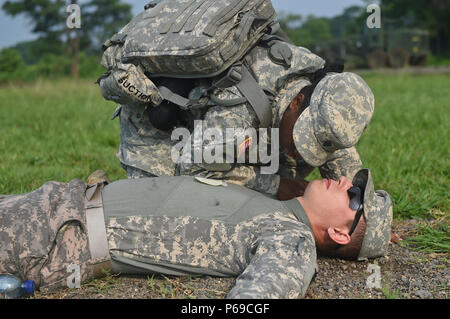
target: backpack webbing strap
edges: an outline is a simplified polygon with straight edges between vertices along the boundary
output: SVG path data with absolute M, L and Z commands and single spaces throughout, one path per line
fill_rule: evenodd
M 206 35 L 213 37 L 217 31 L 219 27 L 224 23 L 230 20 L 236 14 L 246 5 L 248 1 L 239 0 L 235 0 L 228 6 L 224 7 L 210 23 L 206 27 L 203 32 Z
M 190 7 L 184 14 L 184 15 L 179 22 L 178 22 L 171 28 L 171 32 L 175 33 L 179 33 L 182 30 L 186 23 L 188 19 L 192 16 L 193 12 L 195 12 L 208 0 L 201 0 L 201 1 Z
M 164 99 L 177 105 L 182 109 L 184 110 L 188 110 L 190 105 L 191 105 L 191 101 L 189 99 L 185 98 L 180 95 L 176 93 L 175 93 L 168 88 L 164 86 L 159 86 L 158 89 L 159 90 L 161 95 Z
M 187 24 L 184 29 L 185 32 L 192 32 L 197 25 L 204 14 L 211 6 L 217 0 L 209 0 L 209 2 L 200 9 L 193 13 L 193 14 L 191 18 Z
M 160 34 L 165 34 L 169 32 L 171 28 L 179 17 L 187 12 L 185 11 L 197 0 L 191 0 L 182 7 L 178 8 L 178 11 L 175 13 L 173 15 L 169 21 L 161 27 L 160 32 Z
M 250 104 L 255 112 L 260 123 L 260 128 L 267 128 L 272 126 L 272 109 L 270 100 L 246 67 L 241 63 L 236 63 L 230 67 L 226 74 L 213 80 L 212 85 L 213 87 L 222 88 L 226 88 L 235 85 Z M 222 106 L 234 106 L 241 99 L 236 99 L 229 103 L 228 103 L 218 99 L 212 101 Z
M 268 98 L 265 93 L 251 74 L 247 68 L 242 64 L 242 80 L 235 85 L 247 99 L 250 104 L 257 115 L 260 122 L 260 128 L 267 128 L 271 127 L 272 123 L 272 109 L 271 104 Z

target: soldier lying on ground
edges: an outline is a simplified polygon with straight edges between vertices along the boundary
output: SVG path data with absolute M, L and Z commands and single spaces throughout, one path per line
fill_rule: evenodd
M 392 203 L 386 191 L 375 191 L 369 170 L 363 169 L 358 172 L 352 182 L 343 176 L 338 180 L 316 180 L 309 183 L 303 196 L 282 202 L 238 185 L 187 176 L 146 178 L 135 180 L 122 180 L 107 184 L 107 177 L 101 180 L 73 180 L 69 183 L 49 182 L 28 194 L 0 196 L 0 273 L 10 273 L 22 278 L 34 280 L 41 291 L 46 292 L 65 287 L 69 276 L 68 267 L 73 264 L 80 266 L 81 282 L 103 275 L 103 269 L 110 269 L 113 273 L 132 274 L 159 273 L 169 275 L 199 274 L 215 276 L 238 276 L 235 285 L 228 294 L 227 298 L 295 298 L 304 296 L 317 269 L 316 249 L 323 254 L 354 259 L 372 258 L 386 255 L 392 218 Z

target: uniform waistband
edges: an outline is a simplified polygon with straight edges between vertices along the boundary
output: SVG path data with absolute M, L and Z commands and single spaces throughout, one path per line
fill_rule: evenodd
M 93 261 L 93 272 L 94 278 L 98 278 L 104 276 L 104 271 L 108 271 L 112 269 L 107 239 L 105 221 L 103 208 L 102 193 L 103 183 L 99 183 L 94 185 L 89 185 L 86 190 L 85 197 L 86 221 L 90 254 Z

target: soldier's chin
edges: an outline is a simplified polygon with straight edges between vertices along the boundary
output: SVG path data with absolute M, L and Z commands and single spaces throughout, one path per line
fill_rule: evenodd
M 305 194 L 311 190 L 312 188 L 316 186 L 316 184 L 321 183 L 321 181 L 317 180 L 312 180 L 312 181 L 308 183 L 305 189 L 304 194 Z

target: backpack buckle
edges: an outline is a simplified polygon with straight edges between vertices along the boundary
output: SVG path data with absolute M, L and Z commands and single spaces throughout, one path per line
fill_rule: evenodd
M 213 80 L 212 85 L 213 86 L 217 88 L 227 88 L 237 84 L 242 81 L 242 66 L 241 62 L 236 64 L 232 65 L 224 76 L 217 78 Z

